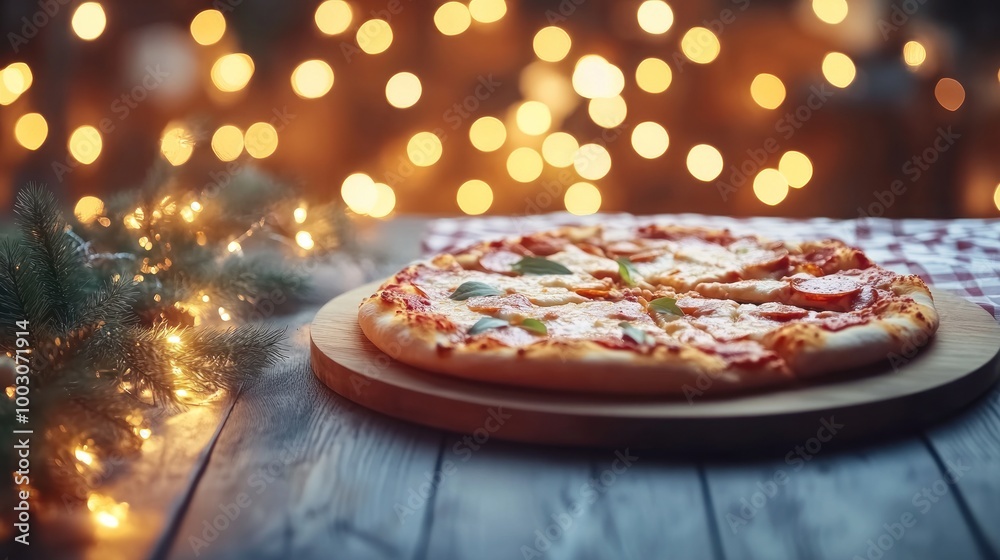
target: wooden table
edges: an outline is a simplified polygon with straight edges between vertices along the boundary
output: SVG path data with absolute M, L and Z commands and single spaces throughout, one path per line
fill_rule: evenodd
M 817 439 L 776 453 L 738 460 L 694 460 L 629 450 L 552 449 L 465 437 L 410 425 L 365 410 L 325 389 L 311 374 L 308 358 L 308 322 L 319 306 L 354 281 L 326 268 L 317 271 L 318 287 L 310 303 L 295 314 L 272 318 L 272 322 L 290 325 L 290 358 L 232 401 L 190 411 L 162 427 L 143 459 L 114 481 L 110 492 L 133 505 L 129 520 L 118 530 L 100 530 L 93 542 L 72 545 L 84 558 L 257 559 L 381 558 L 432 559 L 461 558 L 703 558 L 707 559 L 904 558 L 997 559 L 1000 548 L 1000 389 L 995 388 L 960 415 L 929 430 L 863 446 L 838 449 Z M 362 241 L 386 258 L 368 276 L 385 275 L 417 255 L 422 219 L 406 218 L 382 224 Z M 860 427 L 845 425 L 834 430 L 846 432 Z

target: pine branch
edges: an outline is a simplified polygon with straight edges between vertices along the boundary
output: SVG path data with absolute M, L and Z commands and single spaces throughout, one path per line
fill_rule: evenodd
M 97 291 L 89 296 L 86 302 L 80 311 L 80 316 L 75 327 L 79 329 L 111 323 L 125 323 L 132 317 L 132 307 L 138 292 L 136 284 L 132 279 L 119 274 L 106 283 Z
M 41 292 L 40 286 L 31 279 L 27 265 L 27 250 L 10 238 L 0 241 L 0 320 L 3 326 L 0 336 L 0 351 L 12 351 L 14 331 L 12 327 L 18 321 L 28 320 L 33 328 L 41 329 L 49 312 L 48 301 Z

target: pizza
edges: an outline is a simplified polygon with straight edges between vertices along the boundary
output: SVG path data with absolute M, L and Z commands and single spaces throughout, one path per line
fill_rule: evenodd
M 409 265 L 393 276 L 359 306 L 359 323 L 366 337 L 389 356 L 425 371 L 479 381 L 540 389 L 611 394 L 680 395 L 709 380 L 714 394 L 792 383 L 878 363 L 916 341 L 932 336 L 940 323 L 929 289 L 918 276 L 898 274 L 872 263 L 862 251 L 834 239 L 800 242 L 774 241 L 718 229 L 662 225 L 623 228 L 570 227 L 480 243 Z

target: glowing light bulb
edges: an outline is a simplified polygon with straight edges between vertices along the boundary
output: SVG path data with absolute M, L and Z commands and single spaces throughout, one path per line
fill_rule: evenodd
M 674 17 L 672 10 L 668 4 L 661 0 L 647 0 L 640 5 L 637 11 L 637 18 L 639 26 L 648 33 L 657 35 L 665 33 L 673 25 Z
M 303 249 L 310 250 L 314 248 L 315 244 L 310 232 L 306 231 L 298 231 L 295 236 L 296 243 Z
M 89 224 L 93 222 L 98 218 L 103 215 L 105 207 L 101 199 L 94 196 L 83 196 L 77 203 L 74 208 L 74 214 L 79 221 L 84 224 Z
M 436 27 L 443 35 L 452 36 L 460 34 L 469 28 L 472 19 L 469 9 L 465 4 L 455 1 L 449 1 L 441 5 L 436 11 L 433 18 Z
M 937 83 L 934 90 L 935 98 L 942 107 L 950 111 L 957 111 L 964 102 L 966 95 L 965 89 L 957 80 L 950 78 L 941 78 Z
M 602 201 L 601 195 L 599 189 L 595 186 L 586 182 L 579 182 L 570 186 L 567 190 L 564 196 L 564 205 L 569 212 L 575 215 L 588 215 L 596 213 L 600 208 Z
M 591 99 L 588 104 L 588 113 L 592 121 L 603 128 L 614 128 L 621 124 L 625 120 L 627 113 L 627 106 L 624 99 L 620 94 L 613 97 Z
M 619 95 L 624 87 L 624 75 L 619 68 L 598 55 L 584 55 L 577 63 L 574 69 L 572 80 L 573 88 L 580 96 L 591 99 L 596 98 L 607 98 Z
M 685 56 L 693 62 L 700 64 L 707 64 L 713 61 L 719 55 L 721 48 L 718 38 L 713 32 L 706 28 L 702 27 L 694 27 L 687 31 L 682 38 L 681 43 L 681 49 Z
M 545 133 L 550 128 L 552 120 L 550 110 L 545 104 L 538 101 L 526 101 L 519 106 L 516 112 L 516 122 L 519 129 L 526 134 L 531 135 L 540 135 Z
M 500 148 L 506 140 L 507 133 L 504 124 L 497 118 L 490 116 L 478 118 L 470 127 L 469 133 L 470 141 L 474 147 L 483 152 L 491 152 Z
M 329 35 L 337 35 L 347 30 L 352 20 L 352 10 L 349 4 L 342 0 L 327 0 L 319 5 L 316 10 L 314 17 L 315 23 L 322 33 Z
M 97 160 L 101 152 L 103 144 L 101 134 L 95 127 L 88 125 L 83 125 L 74 130 L 69 139 L 68 144 L 68 148 L 72 157 L 82 164 L 87 165 L 92 163 Z
M 375 202 L 367 214 L 372 217 L 379 218 L 387 216 L 393 211 L 396 203 L 396 199 L 394 191 L 389 185 L 382 183 L 375 183 Z
M 714 180 L 721 173 L 723 166 L 723 159 L 721 154 L 715 147 L 705 144 L 700 144 L 691 148 L 687 156 L 686 164 L 688 169 L 692 176 L 701 181 L 708 182 Z
M 266 158 L 276 151 L 278 144 L 278 134 L 274 126 L 266 122 L 257 122 L 248 127 L 244 139 L 245 148 L 248 154 L 252 157 L 258 159 Z
M 469 215 L 479 215 L 485 213 L 490 207 L 493 201 L 493 193 L 491 187 L 483 181 L 477 179 L 473 179 L 465 182 L 460 186 L 456 195 L 456 200 L 458 205 L 462 212 Z
M 42 115 L 38 113 L 28 113 L 19 118 L 15 123 L 14 132 L 15 138 L 20 145 L 29 150 L 37 150 L 44 142 L 47 137 L 48 131 L 48 126 L 46 121 Z
M 92 465 L 94 461 L 94 455 L 87 450 L 86 445 L 81 447 L 77 447 L 74 451 L 74 455 L 77 460 L 86 465 Z
M 806 155 L 797 151 L 788 151 L 779 159 L 778 171 L 786 178 L 789 187 L 796 188 L 801 188 L 807 184 L 811 178 L 813 173 L 812 163 Z
M 507 8 L 505 0 L 471 0 L 469 3 L 469 11 L 472 18 L 481 23 L 492 23 L 500 20 L 506 14 Z
M 305 61 L 298 65 L 293 72 L 291 78 L 291 83 L 294 91 L 300 98 L 313 99 L 321 97 L 327 94 L 334 84 L 334 73 L 329 64 L 322 60 L 314 59 Z
M 830 84 L 840 88 L 845 88 L 852 83 L 856 75 L 856 69 L 854 63 L 847 55 L 837 52 L 831 52 L 824 57 L 822 64 L 822 71 L 825 77 Z
M 597 180 L 602 178 L 610 171 L 612 162 L 610 155 L 606 148 L 598 144 L 590 143 L 581 146 L 574 155 L 573 161 L 573 165 L 578 175 L 585 179 L 592 180 Z
M 209 9 L 198 13 L 192 20 L 190 26 L 190 32 L 194 40 L 201 45 L 211 45 L 217 43 L 224 35 L 226 28 L 226 21 L 223 15 L 220 11 L 213 9 Z
M 358 29 L 356 35 L 356 39 L 360 49 L 369 54 L 378 54 L 383 52 L 388 49 L 393 40 L 393 34 L 390 24 L 384 20 L 378 19 L 372 19 L 363 23 Z
M 775 169 L 768 168 L 761 170 L 755 178 L 753 184 L 753 190 L 758 199 L 765 204 L 773 206 L 779 204 L 787 196 L 789 188 L 787 181 L 784 175 Z
M 399 72 L 391 77 L 387 82 L 385 92 L 387 100 L 392 107 L 401 108 L 408 108 L 417 103 L 421 96 L 422 92 L 422 86 L 420 80 L 415 74 L 408 72 Z
M 511 152 L 508 157 L 506 165 L 508 173 L 515 181 L 526 183 L 534 181 L 540 176 L 543 169 L 543 161 L 541 155 L 536 151 L 528 147 L 519 147 Z
M 377 196 L 374 180 L 368 175 L 361 173 L 355 173 L 348 176 L 343 182 L 341 188 L 341 197 L 347 205 L 350 210 L 358 214 L 365 215 L 373 208 L 376 202 Z
M 915 68 L 920 66 L 925 62 L 927 54 L 925 47 L 920 42 L 914 41 L 908 41 L 903 47 L 902 55 L 905 63 L 909 66 Z
M 241 90 L 247 85 L 255 70 L 254 62 L 249 55 L 242 53 L 230 53 L 222 56 L 215 61 L 210 73 L 213 84 L 222 92 L 233 92 Z
M 537 32 L 533 39 L 533 49 L 537 57 L 541 60 L 548 62 L 558 62 L 565 58 L 571 49 L 572 42 L 568 33 L 562 29 L 556 26 L 550 26 L 542 29 Z
M 213 151 L 220 161 L 226 162 L 235 160 L 239 157 L 244 148 L 244 133 L 237 127 L 233 125 L 223 125 L 216 130 L 211 140 L 211 146 Z
M 786 92 L 785 88 L 780 79 L 771 74 L 765 73 L 761 73 L 756 76 L 752 82 L 750 89 L 752 98 L 757 104 L 766 109 L 774 109 L 781 105 L 785 98 Z
M 107 22 L 106 14 L 100 3 L 96 2 L 83 2 L 74 12 L 71 21 L 71 26 L 78 37 L 84 40 L 89 41 L 96 39 L 102 34 L 105 29 Z
M 646 159 L 653 159 L 662 156 L 666 151 L 669 145 L 669 137 L 667 131 L 663 126 L 656 122 L 646 121 L 636 125 L 632 132 L 631 139 L 631 143 L 637 154 Z
M 637 67 L 635 74 L 636 84 L 643 90 L 650 93 L 660 93 L 667 90 L 672 80 L 672 72 L 668 64 L 663 60 L 656 58 L 646 58 Z
M 834 25 L 843 21 L 848 14 L 848 5 L 846 0 L 812 0 L 812 8 L 817 17 L 822 21 L 829 24 Z
M 172 166 L 179 166 L 187 162 L 193 153 L 195 142 L 190 131 L 180 123 L 173 122 L 168 124 L 161 138 L 160 149 L 163 156 Z
M 439 137 L 431 132 L 419 132 L 409 139 L 407 146 L 407 153 L 408 157 L 413 164 L 422 167 L 428 167 L 436 163 L 442 155 L 443 151 L 443 147 Z
M 305 207 L 301 206 L 296 208 L 293 212 L 293 218 L 296 223 L 300 224 L 304 223 L 307 217 L 307 210 Z
M 575 154 L 579 148 L 579 142 L 571 135 L 564 132 L 556 132 L 547 136 L 543 142 L 542 147 L 542 154 L 545 161 L 555 167 L 565 168 L 573 165 L 573 159 Z

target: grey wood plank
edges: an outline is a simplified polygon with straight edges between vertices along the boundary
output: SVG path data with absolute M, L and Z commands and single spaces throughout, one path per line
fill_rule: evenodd
M 843 559 L 978 558 L 983 557 L 956 501 L 954 492 L 928 449 L 918 437 L 906 437 L 895 441 L 878 443 L 870 447 L 838 451 L 803 447 L 775 456 L 773 460 L 726 464 L 712 463 L 705 468 L 726 559 L 768 559 L 831 558 Z M 921 495 L 927 488 L 932 494 L 930 498 Z
M 694 466 L 673 464 L 624 450 L 558 450 L 489 440 L 474 451 L 459 437 L 452 437 L 445 447 L 441 463 L 443 475 L 433 503 L 434 512 L 426 558 L 549 558 L 711 558 L 711 544 L 703 498 Z

